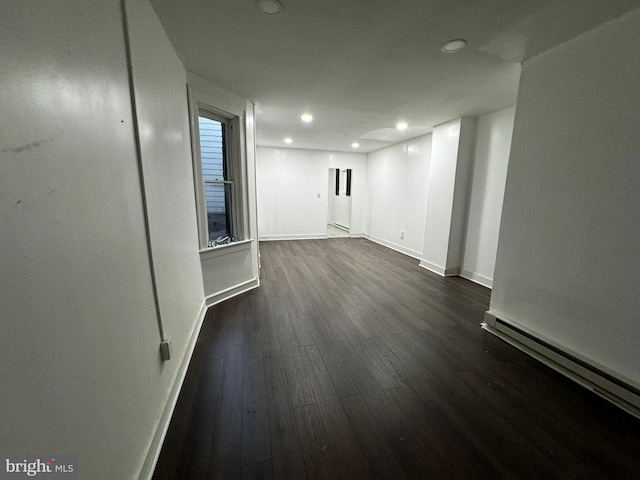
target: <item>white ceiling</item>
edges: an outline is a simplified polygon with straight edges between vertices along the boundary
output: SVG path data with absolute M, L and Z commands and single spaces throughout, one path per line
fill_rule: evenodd
M 278 16 L 264 15 L 252 0 L 150 0 L 186 69 L 256 103 L 257 145 L 284 147 L 283 139 L 288 136 L 294 140 L 290 147 L 336 151 L 352 151 L 351 142 L 358 141 L 361 146 L 358 151 L 367 152 L 430 132 L 435 125 L 463 115 L 475 116 L 515 105 L 521 61 L 639 6 L 640 0 L 282 0 L 285 10 Z M 443 43 L 454 38 L 467 39 L 468 47 L 460 53 L 446 55 L 439 50 Z M 305 125 L 299 118 L 303 112 L 311 112 L 315 120 Z M 394 128 L 398 121 L 406 121 L 410 127 L 403 133 Z

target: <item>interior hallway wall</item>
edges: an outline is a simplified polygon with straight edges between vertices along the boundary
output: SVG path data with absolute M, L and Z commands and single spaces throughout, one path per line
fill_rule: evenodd
M 638 221 L 640 173 L 640 110 L 637 105 L 640 94 L 640 43 L 636 40 L 640 29 L 640 10 L 636 10 L 524 62 L 523 67 L 509 165 L 490 313 L 638 388 L 640 384 L 640 363 L 638 355 L 640 335 L 638 286 L 640 282 L 640 225 Z
M 476 126 L 473 168 L 463 262 L 461 275 L 488 287 L 492 286 L 506 178 L 516 107 L 512 107 L 478 117 Z
M 147 0 L 130 0 L 128 6 L 143 165 L 160 306 L 166 332 L 173 337 L 173 359 L 163 363 L 159 354 L 160 338 L 151 278 L 133 122 L 120 1 L 71 0 L 62 4 L 7 0 L 0 3 L 0 26 L 3 53 L 0 104 L 0 215 L 2 219 L 0 259 L 0 375 L 3 384 L 0 396 L 0 451 L 4 454 L 78 454 L 80 479 L 136 478 L 140 472 L 188 348 L 188 341 L 200 318 L 204 299 L 198 255 L 185 90 L 185 72 Z
M 417 258 L 421 258 L 424 241 L 432 144 L 432 134 L 422 137 L 387 147 L 369 154 L 336 153 L 293 149 L 258 147 L 258 193 L 260 232 L 261 238 L 319 238 L 324 236 L 326 218 L 322 218 L 324 205 L 330 204 L 335 187 L 335 177 L 328 178 L 324 168 L 354 168 L 351 235 L 363 235 L 372 240 Z M 507 165 L 509 156 L 515 107 L 477 117 L 473 163 L 462 275 L 486 286 L 492 284 Z M 317 192 L 329 197 L 317 202 Z M 328 209 L 325 214 L 330 216 L 332 210 Z
M 475 118 L 461 117 L 435 126 L 432 135 L 432 152 L 429 171 L 429 185 L 423 250 L 420 266 L 444 276 L 460 275 L 461 269 L 464 234 L 467 219 L 469 191 L 471 183 L 473 156 L 473 144 L 475 133 Z
M 283 148 L 263 147 L 257 146 L 257 183 L 258 229 L 261 240 L 300 238 L 325 238 L 327 234 L 328 204 L 328 177 L 330 168 L 352 168 L 352 201 L 351 234 L 357 236 L 364 234 L 364 222 L 366 203 L 365 190 L 367 165 L 366 154 L 331 152 Z
M 426 135 L 416 139 L 396 144 L 368 154 L 367 198 L 368 202 L 366 237 L 372 240 L 416 258 L 421 257 L 425 228 L 432 135 Z

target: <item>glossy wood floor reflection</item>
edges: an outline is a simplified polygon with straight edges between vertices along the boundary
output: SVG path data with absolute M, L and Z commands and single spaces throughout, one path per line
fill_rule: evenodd
M 261 242 L 262 287 L 209 309 L 155 472 L 154 479 L 379 479 L 520 478 L 543 479 L 640 478 L 640 422 L 479 328 L 491 291 L 461 278 L 442 278 L 418 267 L 417 261 L 363 239 Z

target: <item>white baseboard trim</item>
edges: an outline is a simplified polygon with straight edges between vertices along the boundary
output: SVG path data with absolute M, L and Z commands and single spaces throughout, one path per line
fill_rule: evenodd
M 328 238 L 327 234 L 325 231 L 324 233 L 310 234 L 294 234 L 272 235 L 263 235 L 259 236 L 259 241 L 268 241 L 291 240 L 297 240 L 320 239 L 324 239 Z
M 629 379 L 621 379 L 605 368 L 588 361 L 575 353 L 564 350 L 552 342 L 526 330 L 522 327 L 499 318 L 492 313 L 486 312 L 482 328 L 560 373 L 615 405 L 640 419 L 640 388 Z
M 351 234 L 350 232 L 350 237 L 353 238 L 365 238 L 365 233 L 363 232 L 352 232 Z
M 486 325 L 490 327 L 495 328 L 497 318 L 494 314 L 489 311 L 486 311 L 484 315 L 484 322 L 482 323 L 483 327 Z
M 421 252 L 413 250 L 383 239 L 369 234 L 364 233 L 364 238 L 384 246 L 391 249 L 399 252 L 411 257 L 419 260 L 421 256 Z M 350 235 L 353 237 L 356 235 Z
M 460 276 L 461 270 L 461 268 L 459 267 L 453 267 L 445 269 L 444 275 L 445 277 L 450 276 Z
M 150 480 L 154 472 L 169 426 L 187 371 L 208 307 L 203 300 L 198 318 L 190 336 L 185 353 L 182 359 L 171 388 L 169 395 L 150 444 L 144 461 L 138 476 L 138 480 Z
M 157 427 L 138 477 L 139 480 L 151 480 L 176 405 L 201 328 L 208 308 L 213 305 L 255 288 L 259 286 L 259 278 L 255 278 L 207 297 L 202 304 L 198 319 L 191 334 L 184 356 L 182 360 Z
M 444 277 L 445 275 L 446 277 L 445 272 L 446 270 L 442 267 L 437 265 L 421 259 L 419 263 L 419 266 L 425 269 Z
M 248 291 L 258 287 L 260 283 L 259 282 L 259 277 L 243 282 L 237 285 L 208 296 L 205 299 L 207 307 L 214 305 L 230 298 Z
M 493 283 L 493 279 L 484 276 L 468 270 L 462 269 L 460 275 L 462 277 L 469 280 L 491 289 Z
M 419 266 L 439 275 L 444 277 L 453 276 L 461 276 L 461 270 L 459 267 L 455 267 L 445 268 L 422 259 L 421 258 Z

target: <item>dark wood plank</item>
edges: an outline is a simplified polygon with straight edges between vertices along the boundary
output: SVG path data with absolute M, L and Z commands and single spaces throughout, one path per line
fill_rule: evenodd
M 308 318 L 311 334 L 328 374 L 331 379 L 337 397 L 354 395 L 358 393 L 358 389 L 350 376 L 335 347 L 334 343 L 326 329 L 322 317 L 314 312 L 310 312 Z
M 222 394 L 214 434 L 214 439 L 209 460 L 209 472 L 206 478 L 225 480 L 241 478 L 242 418 L 243 420 L 242 403 L 243 379 L 243 344 L 238 344 L 227 345 L 224 361 L 224 382 L 222 386 Z
M 333 448 L 337 461 L 336 467 L 341 478 L 356 478 L 360 479 L 371 478 L 367 463 L 346 415 L 343 409 L 323 361 L 315 345 L 302 347 L 302 357 L 317 399 L 317 408 L 326 428 L 329 441 Z
M 411 384 L 416 383 L 419 381 L 396 355 L 391 351 L 383 340 L 379 337 L 375 337 L 366 339 L 366 343 L 391 373 L 398 384 Z
M 434 378 L 434 376 L 428 369 L 409 348 L 399 340 L 397 336 L 393 335 L 387 335 L 379 337 L 388 349 L 398 358 L 407 369 L 418 381 L 422 382 Z
M 316 404 L 300 406 L 294 409 L 297 427 L 299 432 L 304 459 L 308 479 L 335 479 L 339 478 L 338 466 L 336 456 L 330 443 L 326 429 Z
M 266 352 L 280 349 L 280 341 L 277 326 L 276 315 L 273 310 L 272 304 L 270 302 L 267 306 L 266 311 L 261 312 L 263 316 L 262 319 L 262 348 L 264 352 Z
M 175 475 L 180 478 L 197 478 L 205 475 L 208 470 L 211 449 L 214 441 L 213 434 L 217 420 L 219 396 L 219 392 L 223 382 L 223 359 L 212 358 L 206 364 L 199 379 L 197 392 L 190 409 L 191 413 L 189 424 L 182 447 L 180 459 Z
M 277 319 L 283 356 L 292 403 L 294 407 L 310 404 L 315 402 L 315 397 L 311 388 L 307 374 L 304 369 L 299 347 L 290 321 L 287 314 L 279 315 Z
M 392 450 L 407 478 L 427 478 L 430 473 L 428 466 L 431 460 L 426 456 L 427 452 L 423 450 L 415 431 L 416 425 L 409 425 L 395 404 L 391 402 L 385 395 L 385 390 L 381 389 L 378 383 L 373 377 L 368 369 L 349 342 L 339 342 L 336 347 L 348 368 L 361 393 L 362 398 L 387 442 Z
M 289 314 L 289 318 L 296 340 L 297 346 L 302 346 L 313 345 L 314 341 L 307 325 L 309 313 L 307 312 L 300 312 L 296 311 Z M 308 311 L 312 312 L 313 310 Z
M 414 432 L 425 455 L 428 459 L 426 467 L 431 478 L 461 478 L 468 477 L 472 471 L 475 478 L 500 478 L 500 473 L 488 458 L 484 456 L 480 450 L 474 446 L 467 435 L 438 406 L 421 400 L 409 386 L 404 385 L 398 388 L 386 390 L 385 394 L 396 407 L 402 418 L 408 425 L 421 425 Z
M 373 477 L 381 480 L 394 479 L 400 480 L 406 478 L 404 473 L 373 417 L 369 411 L 367 406 L 360 395 L 355 395 L 341 398 L 342 405 L 356 435 L 369 465 L 369 469 L 372 473 Z
M 194 409 L 193 404 L 198 390 L 199 378 L 186 379 L 183 384 L 181 394 L 173 416 L 171 422 L 171 427 L 168 431 L 163 444 L 162 450 L 155 469 L 154 479 L 159 480 L 171 479 L 175 478 L 177 469 L 181 461 L 181 457 L 182 449 L 189 425 L 189 420 Z
M 372 376 L 378 383 L 380 387 L 384 389 L 397 387 L 399 384 L 393 373 L 377 355 L 374 351 L 368 344 L 365 337 L 361 336 L 353 325 L 345 325 L 343 328 L 345 335 Z
M 532 478 L 553 478 L 559 471 L 554 459 L 548 458 L 548 454 L 539 450 L 542 445 L 532 444 L 527 437 L 518 432 L 502 415 L 483 399 L 478 396 L 462 382 L 451 382 L 447 385 L 439 380 L 433 380 L 413 387 L 421 397 L 440 406 L 466 434 L 477 447 L 499 470 L 505 477 L 515 477 L 522 473 L 523 462 L 528 463 L 528 472 Z M 561 462 L 567 461 L 561 454 L 556 457 Z M 502 448 L 506 439 L 509 443 L 509 448 Z M 461 375 L 471 377 L 470 373 Z M 551 446 L 545 442 L 545 447 Z M 561 453 L 556 449 L 556 454 Z
M 273 466 L 271 460 L 267 459 L 262 461 L 247 465 L 242 468 L 242 480 L 274 480 Z
M 640 478 L 640 419 L 639 421 L 479 328 L 491 294 L 488 289 L 456 277 L 442 278 L 418 267 L 417 261 L 364 239 L 335 239 L 261 243 L 261 287 L 211 307 L 206 315 L 153 479 L 248 478 L 282 479 L 331 478 Z
M 264 353 L 264 365 L 265 371 L 270 430 L 273 471 L 275 478 L 293 480 L 306 478 L 306 472 L 299 437 L 289 393 L 282 351 L 273 351 Z
M 268 415 L 266 398 L 265 375 L 263 364 L 262 343 L 260 332 L 253 331 L 247 334 L 244 351 L 243 393 L 242 448 L 242 465 L 252 464 L 270 458 L 271 452 Z

